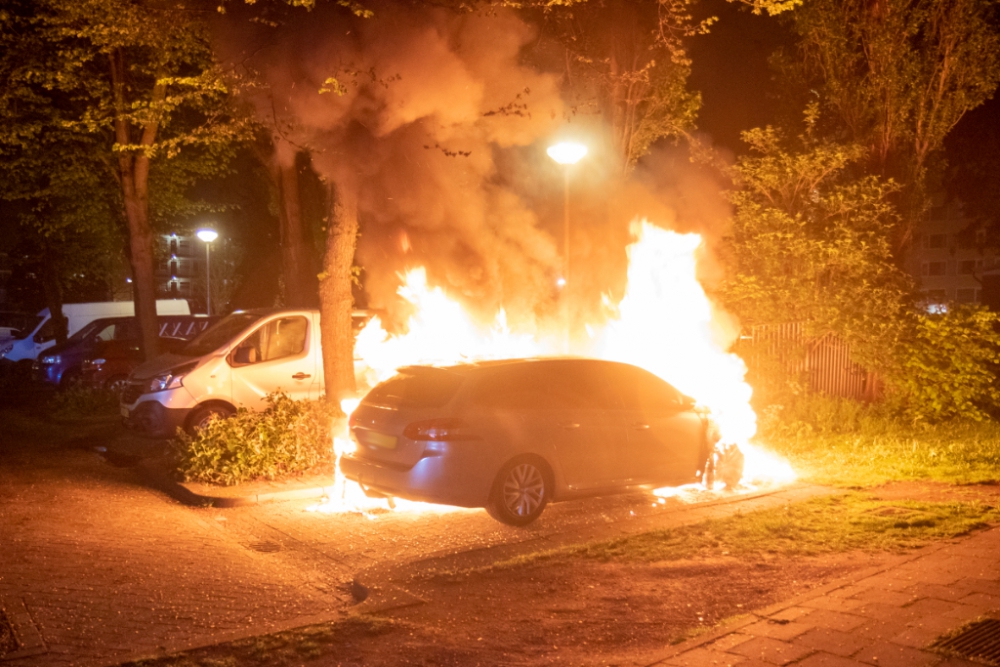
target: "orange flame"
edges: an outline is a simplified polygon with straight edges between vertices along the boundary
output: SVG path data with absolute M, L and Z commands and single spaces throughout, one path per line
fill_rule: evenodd
M 748 488 L 760 483 L 783 483 L 795 480 L 795 473 L 785 461 L 750 442 L 756 431 L 756 416 L 750 405 L 752 389 L 744 380 L 746 365 L 737 355 L 726 352 L 725 317 L 714 309 L 697 278 L 697 261 L 703 242 L 699 234 L 677 234 L 644 221 L 632 223 L 633 242 L 628 248 L 628 281 L 625 295 L 616 306 L 606 299 L 610 317 L 601 325 L 588 325 L 591 341 L 576 346 L 588 356 L 635 364 L 656 374 L 709 409 L 720 429 L 723 442 L 737 444 L 746 457 L 743 485 Z M 377 317 L 368 323 L 356 339 L 355 354 L 364 367 L 361 376 L 371 386 L 393 375 L 398 367 L 414 364 L 448 364 L 487 359 L 531 357 L 559 353 L 560 345 L 535 335 L 511 332 L 502 309 L 489 327 L 478 324 L 439 288 L 428 287 L 424 268 L 407 271 L 398 293 L 416 309 L 404 335 L 388 335 Z M 366 498 L 357 485 L 346 483 L 338 474 L 337 498 L 311 510 L 368 512 L 385 503 Z M 694 499 L 698 493 L 688 487 L 655 490 L 658 496 Z M 334 440 L 337 456 L 353 449 L 353 445 L 344 433 Z M 445 508 L 405 502 L 407 509 L 444 511 Z M 357 401 L 343 407 L 348 414 L 357 405 Z

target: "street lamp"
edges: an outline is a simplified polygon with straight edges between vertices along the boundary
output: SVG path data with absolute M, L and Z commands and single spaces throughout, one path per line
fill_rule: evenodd
M 564 224 L 563 255 L 563 274 L 557 283 L 562 290 L 568 288 L 570 277 L 570 228 L 569 189 L 570 167 L 575 164 L 587 154 L 588 150 L 586 146 L 573 142 L 561 142 L 547 148 L 547 153 L 553 160 L 564 167 Z M 565 353 L 569 353 L 570 337 L 570 312 L 568 300 L 568 292 L 564 292 L 562 302 L 564 333 L 563 347 Z
M 211 243 L 217 239 L 218 234 L 214 229 L 205 228 L 196 231 L 196 236 L 206 244 L 206 313 L 209 317 L 211 314 L 210 275 L 210 251 Z
M 586 146 L 573 142 L 561 142 L 547 148 L 547 153 L 553 160 L 564 167 L 564 229 L 563 252 L 563 274 L 560 286 L 568 285 L 570 276 L 570 225 L 569 202 L 569 167 L 575 164 L 587 154 L 588 150 Z

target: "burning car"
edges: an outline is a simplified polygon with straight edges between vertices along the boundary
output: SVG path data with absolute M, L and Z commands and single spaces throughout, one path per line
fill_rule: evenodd
M 447 366 L 409 366 L 371 390 L 351 415 L 349 431 L 357 449 L 340 460 L 342 473 L 371 493 L 467 507 L 484 507 L 496 520 L 521 527 L 537 519 L 549 502 L 617 492 L 640 486 L 657 487 L 695 482 L 715 476 L 717 432 L 707 412 L 658 376 L 630 364 L 579 358 L 542 358 L 480 362 Z M 731 449 L 723 466 L 730 485 L 739 479 L 737 452 Z

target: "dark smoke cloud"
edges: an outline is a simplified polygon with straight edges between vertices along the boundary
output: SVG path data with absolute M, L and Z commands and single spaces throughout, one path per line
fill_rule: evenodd
M 284 139 L 278 142 L 281 157 L 289 161 L 298 147 L 309 147 L 317 170 L 330 181 L 357 187 L 362 231 L 357 258 L 366 271 L 366 287 L 374 306 L 394 305 L 398 271 L 426 264 L 430 280 L 486 314 L 503 304 L 510 313 L 528 317 L 549 297 L 558 264 L 558 249 L 551 236 L 540 230 L 537 217 L 498 169 L 497 154 L 526 147 L 552 134 L 564 121 L 556 77 L 520 64 L 521 49 L 534 37 L 533 30 L 511 13 L 459 14 L 437 9 L 395 3 L 375 6 L 376 18 L 361 20 L 333 8 L 320 8 L 278 28 L 230 28 L 225 39 L 231 57 L 247 62 L 260 74 L 263 86 L 251 97 L 259 114 L 274 119 Z M 344 94 L 318 92 L 336 86 L 335 78 Z
M 607 136 L 597 117 L 567 119 L 556 76 L 526 65 L 522 52 L 537 36 L 534 29 L 506 10 L 466 14 L 398 2 L 375 5 L 375 19 L 356 19 L 335 6 L 294 14 L 292 21 L 273 29 L 234 18 L 219 35 L 225 56 L 257 71 L 262 85 L 250 98 L 261 117 L 272 119 L 279 132 L 278 151 L 287 162 L 299 148 L 309 148 L 317 171 L 332 182 L 357 188 L 362 235 L 357 250 L 371 304 L 401 314 L 398 271 L 426 265 L 430 281 L 488 319 L 503 305 L 513 325 L 529 325 L 558 311 L 554 282 L 560 271 L 563 207 L 563 175 L 543 149 L 563 134 L 589 137 L 591 154 L 571 171 L 574 315 L 578 322 L 598 322 L 604 313 L 601 295 L 619 298 L 624 291 L 629 224 L 636 216 L 679 231 L 707 231 L 711 240 L 721 235 L 730 210 L 721 197 L 719 177 L 691 165 L 684 148 L 663 147 L 646 158 L 628 181 L 615 174 Z M 318 91 L 335 87 L 331 79 L 343 86 L 342 94 Z

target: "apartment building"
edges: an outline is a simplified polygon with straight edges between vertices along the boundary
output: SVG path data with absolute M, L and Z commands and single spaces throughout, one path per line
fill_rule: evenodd
M 964 217 L 960 203 L 955 202 L 945 205 L 934 206 L 924 220 L 918 224 L 910 257 L 910 271 L 917 282 L 919 291 L 924 295 L 927 308 L 933 311 L 941 309 L 952 303 L 983 303 L 983 274 L 1000 268 L 1000 259 L 995 250 L 986 248 L 984 236 L 969 229 L 969 220 Z

